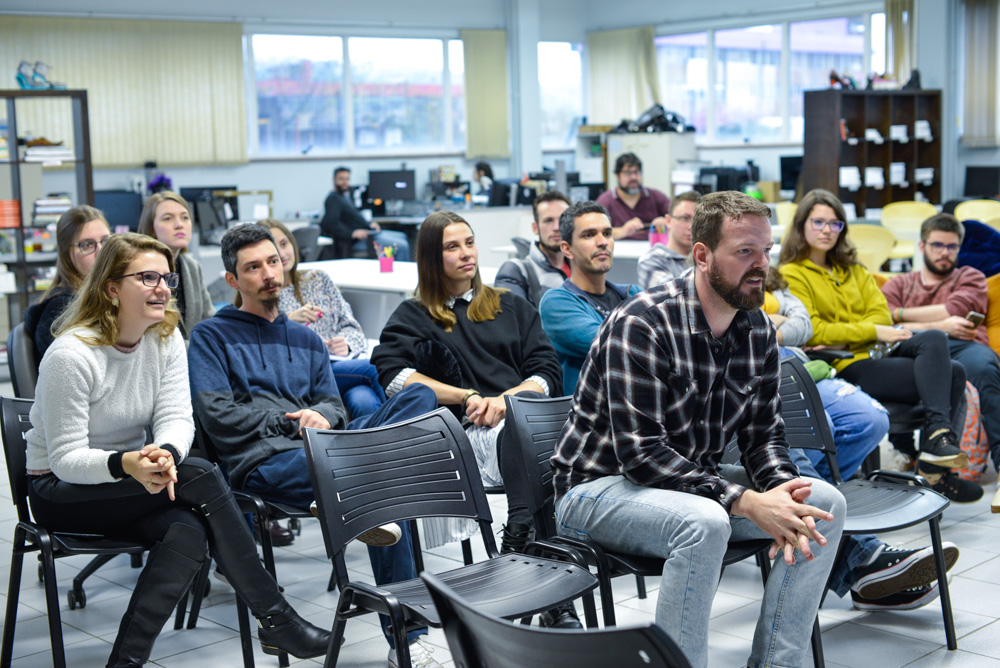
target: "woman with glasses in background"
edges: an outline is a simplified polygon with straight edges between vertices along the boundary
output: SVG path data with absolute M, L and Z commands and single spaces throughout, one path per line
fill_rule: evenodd
M 265 653 L 287 652 L 301 658 L 325 654 L 330 634 L 305 621 L 288 604 L 258 558 L 251 534 L 219 469 L 205 460 L 187 457 L 194 433 L 186 348 L 177 327 L 180 317 L 170 293 L 179 284 L 171 248 L 147 236 L 130 233 L 113 235 L 97 257 L 90 273 L 56 324 L 57 337 L 42 360 L 27 439 L 26 463 L 33 517 L 48 530 L 93 534 L 148 543 L 151 547 L 114 641 L 108 667 L 141 666 L 147 661 L 157 636 L 198 574 L 210 549 L 236 592 L 259 620 L 258 638 Z M 147 443 L 146 426 L 151 426 L 152 440 Z
M 189 204 L 182 196 L 170 191 L 162 191 L 151 196 L 141 212 L 137 232 L 157 239 L 168 246 L 173 252 L 180 283 L 175 293 L 178 310 L 181 314 L 180 331 L 186 340 L 196 324 L 214 315 L 215 310 L 208 292 L 201 265 L 188 250 L 193 234 L 192 218 Z
M 72 300 L 77 290 L 91 270 L 100 249 L 110 235 L 110 227 L 101 211 L 91 206 L 81 205 L 70 209 L 61 216 L 56 226 L 57 256 L 55 278 L 39 303 L 28 308 L 24 315 L 25 332 L 34 341 L 39 362 L 53 340 L 52 325 Z
M 966 379 L 964 367 L 950 359 L 946 336 L 940 331 L 915 332 L 894 326 L 885 298 L 870 272 L 857 261 L 856 249 L 851 242 L 844 209 L 838 198 L 826 190 L 816 189 L 806 194 L 799 204 L 780 254 L 781 271 L 792 293 L 801 300 L 810 313 L 814 331 L 806 347 L 840 349 L 852 353 L 853 357 L 832 362 L 840 378 L 859 386 L 878 401 L 911 404 L 924 403 L 925 415 L 921 436 L 919 471 L 935 474 L 966 466 L 969 458 L 960 447 L 954 426 L 964 421 L 963 399 Z

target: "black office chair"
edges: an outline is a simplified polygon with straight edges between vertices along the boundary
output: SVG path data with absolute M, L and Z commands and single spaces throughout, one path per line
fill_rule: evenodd
M 299 258 L 301 262 L 310 262 L 315 261 L 319 258 L 320 248 L 318 241 L 320 234 L 320 227 L 317 225 L 308 225 L 308 226 L 296 228 L 292 232 L 299 249 Z
M 104 563 L 120 554 L 139 556 L 152 546 L 144 543 L 106 538 L 102 535 L 50 532 L 33 521 L 28 502 L 28 481 L 26 471 L 26 443 L 24 435 L 31 428 L 29 414 L 33 401 L 29 399 L 2 397 L 0 401 L 0 430 L 3 436 L 4 450 L 12 498 L 17 510 L 18 522 L 14 531 L 11 565 L 2 643 L 0 651 L 0 666 L 11 666 L 24 554 L 39 552 L 40 565 L 39 570 L 40 579 L 44 583 L 53 663 L 58 668 L 64 668 L 66 664 L 58 597 L 58 588 L 55 569 L 55 559 L 75 555 L 87 554 L 98 555 L 100 562 L 96 559 L 77 575 L 67 596 L 70 609 L 86 606 L 86 596 L 81 582 Z M 187 595 L 178 607 L 178 620 L 182 621 Z M 204 568 L 198 582 L 202 582 L 207 571 Z M 199 607 L 201 596 L 195 596 L 196 603 Z M 195 621 L 197 613 L 192 609 L 192 616 Z
M 836 460 L 836 448 L 815 383 L 800 361 L 794 357 L 786 357 L 781 362 L 782 377 L 779 389 L 787 440 L 791 447 L 815 449 L 823 452 L 834 482 L 847 501 L 844 535 L 872 534 L 903 529 L 925 521 L 929 523 L 948 649 L 957 649 L 957 644 L 947 578 L 947 568 L 940 532 L 940 517 L 950 503 L 947 498 L 931 489 L 924 479 L 912 474 L 893 471 L 875 471 L 862 479 L 842 480 Z
M 584 604 L 588 625 L 595 628 L 597 619 L 592 593 L 599 583 L 582 565 L 518 554 L 500 556 L 491 531 L 492 518 L 471 446 L 457 419 L 445 408 L 391 426 L 353 431 L 309 430 L 305 431 L 306 451 L 328 556 L 335 559 L 356 536 L 377 526 L 424 517 L 463 517 L 477 521 L 489 559 L 439 574 L 440 578 L 483 612 L 508 619 L 527 617 L 585 595 Z M 418 579 L 378 586 L 349 581 L 345 573 L 339 583 L 340 595 L 325 666 L 335 667 L 347 619 L 374 612 L 390 616 L 399 666 L 411 665 L 406 630 L 428 625 L 438 627 L 441 623 L 425 585 Z M 582 561 L 576 552 L 562 549 L 563 556 Z
M 27 333 L 23 321 L 10 330 L 7 341 L 7 359 L 10 376 L 15 396 L 27 399 L 34 399 L 35 390 L 40 359 L 34 342 Z
M 513 624 L 502 619 L 483 614 L 435 575 L 424 573 L 420 576 L 430 593 L 442 623 L 454 664 L 466 668 L 522 668 L 526 666 L 544 666 L 548 668 L 577 668 L 584 665 L 590 668 L 689 668 L 690 664 L 679 647 L 657 626 L 595 630 L 556 630 Z

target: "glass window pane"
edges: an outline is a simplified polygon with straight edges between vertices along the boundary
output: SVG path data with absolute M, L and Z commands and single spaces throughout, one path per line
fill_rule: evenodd
M 541 115 L 541 142 L 543 148 L 564 148 L 575 145 L 576 130 L 583 115 L 581 45 L 568 42 L 538 42 L 538 63 Z
M 445 142 L 443 94 L 444 51 L 442 39 L 379 38 L 349 38 L 348 43 L 353 100 L 355 147 L 357 151 L 403 147 L 443 147 Z
M 343 56 L 342 39 L 338 37 L 256 34 L 251 38 L 257 99 L 259 154 L 295 154 L 339 150 L 344 146 L 343 101 Z
M 466 139 L 465 101 L 464 96 L 464 46 L 462 41 L 457 39 L 448 41 L 448 50 L 451 95 L 452 133 L 453 148 L 464 148 Z
M 831 71 L 836 71 L 840 77 L 850 76 L 861 89 L 865 84 L 864 57 L 866 16 L 856 16 L 794 23 L 790 23 L 790 124 L 789 139 L 800 141 L 803 137 L 803 119 L 804 91 L 829 88 Z
M 715 36 L 716 73 L 715 86 L 715 118 L 716 138 L 721 141 L 772 141 L 782 139 L 781 97 L 784 93 L 781 82 L 780 64 L 782 45 L 782 27 L 778 25 L 764 25 L 738 29 L 716 31 Z
M 884 74 L 886 66 L 886 17 L 885 13 L 872 13 L 871 18 L 871 71 L 880 74 Z
M 655 39 L 658 71 L 664 107 L 683 116 L 687 124 L 694 126 L 699 135 L 704 135 L 707 126 L 706 105 L 708 91 L 707 60 L 707 32 L 680 35 L 662 36 Z

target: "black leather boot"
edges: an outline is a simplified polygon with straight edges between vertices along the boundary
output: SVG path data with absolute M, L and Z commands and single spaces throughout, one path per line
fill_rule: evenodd
M 204 533 L 188 525 L 174 523 L 161 541 L 150 550 L 146 564 L 141 573 L 120 626 L 108 664 L 108 668 L 130 668 L 144 665 L 148 660 L 155 640 L 164 625 L 173 614 L 174 609 L 200 570 L 207 552 Z
M 513 522 L 510 522 L 503 527 L 500 554 L 518 553 L 522 553 L 529 539 L 532 528 L 531 525 Z
M 191 504 L 205 516 L 210 528 L 210 544 L 213 554 L 236 593 L 258 619 L 260 627 L 259 638 L 264 652 L 269 654 L 288 653 L 300 658 L 309 658 L 326 654 L 330 633 L 311 624 L 297 615 L 281 594 L 275 581 L 260 562 L 252 535 L 218 466 L 181 485 L 178 490 L 182 499 Z

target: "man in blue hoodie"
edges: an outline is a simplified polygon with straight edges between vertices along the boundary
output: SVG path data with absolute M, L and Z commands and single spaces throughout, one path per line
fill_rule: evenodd
M 543 329 L 555 348 L 563 369 L 563 394 L 573 396 L 582 365 L 602 323 L 614 308 L 640 291 L 637 285 L 619 285 L 606 280 L 606 275 L 612 267 L 614 242 L 612 222 L 605 208 L 595 202 L 578 202 L 562 212 L 559 221 L 560 244 L 562 252 L 572 265 L 572 275 L 559 287 L 550 290 L 543 295 L 539 305 L 539 311 Z
M 266 500 L 308 509 L 314 498 L 302 440 L 302 429 L 360 429 L 400 422 L 437 409 L 435 393 L 423 384 L 411 384 L 371 415 L 348 422 L 331 369 L 329 353 L 319 336 L 303 325 L 289 320 L 278 312 L 278 297 L 283 281 L 283 268 L 272 236 L 266 227 L 246 224 L 229 231 L 221 241 L 227 283 L 240 292 L 241 307 L 227 306 L 192 330 L 189 351 L 190 385 L 194 409 L 204 430 L 213 443 L 234 489 L 255 493 Z M 386 584 L 416 577 L 408 526 L 404 524 L 391 547 L 369 547 L 369 555 L 377 584 Z M 411 644 L 427 630 L 410 632 Z M 411 645 L 411 655 L 422 653 Z M 384 631 L 389 621 L 383 617 Z

